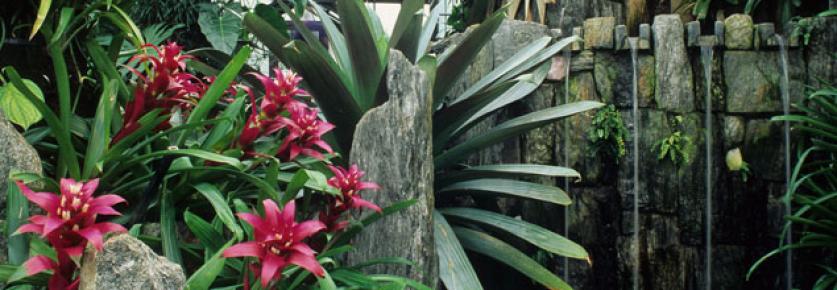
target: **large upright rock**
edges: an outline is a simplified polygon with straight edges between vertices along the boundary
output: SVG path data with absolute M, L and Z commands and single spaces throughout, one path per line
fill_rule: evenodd
M 752 18 L 748 15 L 742 14 L 734 14 L 724 20 L 725 34 L 725 45 L 727 49 L 732 49 L 747 50 L 753 48 L 754 26 Z
M 780 57 L 776 51 L 726 51 L 723 56 L 724 81 L 726 85 L 726 103 L 728 111 L 737 113 L 758 112 L 782 112 L 781 79 L 782 71 L 780 65 Z M 805 75 L 804 59 L 799 50 L 791 50 L 788 54 L 789 91 L 792 104 L 796 104 L 803 98 Z
M 664 110 L 678 112 L 689 112 L 694 110 L 694 89 L 691 65 L 689 61 L 684 40 L 684 28 L 679 16 L 671 14 L 672 15 L 659 15 L 655 17 L 653 25 L 654 51 L 656 59 L 656 90 L 655 99 L 659 108 Z
M 357 249 L 348 255 L 348 263 L 353 264 L 376 258 L 394 256 L 408 259 L 416 263 L 415 267 L 396 265 L 384 265 L 371 268 L 369 272 L 402 275 L 434 286 L 438 277 L 438 264 L 434 246 L 432 212 L 434 202 L 433 193 L 433 174 L 431 96 L 428 79 L 422 71 L 410 64 L 400 52 L 393 50 L 390 54 L 387 77 L 389 100 L 366 113 L 361 119 L 356 128 L 350 160 L 366 171 L 366 178 L 381 185 L 382 189 L 375 192 L 368 193 L 366 197 L 380 206 L 387 206 L 400 201 L 416 199 L 416 204 L 396 214 L 387 217 L 367 228 L 352 242 Z
M 8 184 L 7 180 L 11 171 L 16 170 L 41 174 L 42 170 L 41 166 L 41 162 L 36 150 L 30 145 L 26 141 L 22 135 L 16 130 L 12 124 L 7 121 L 1 109 L 0 112 L 0 220 L 5 220 L 6 216 L 6 193 Z M 7 254 L 6 247 L 7 241 L 5 235 L 0 235 L 0 262 L 7 262 Z
M 181 267 L 163 257 L 156 255 L 153 250 L 139 240 L 127 234 L 123 234 L 111 238 L 105 242 L 102 252 L 96 252 L 90 247 L 84 255 L 80 278 L 80 290 L 139 289 L 158 290 L 181 289 L 185 286 L 186 278 Z

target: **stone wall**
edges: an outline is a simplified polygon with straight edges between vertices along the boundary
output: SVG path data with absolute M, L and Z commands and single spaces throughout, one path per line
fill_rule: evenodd
M 574 202 L 568 209 L 569 238 L 583 245 L 592 255 L 592 266 L 584 261 L 570 261 L 566 279 L 577 289 L 632 289 L 632 268 L 640 267 L 640 289 L 705 289 L 706 163 L 712 161 L 713 221 L 712 289 L 779 289 L 784 271 L 783 259 L 777 258 L 764 265 L 749 282 L 744 280 L 751 263 L 777 245 L 783 207 L 780 199 L 784 192 L 784 168 L 781 124 L 768 120 L 781 112 L 779 51 L 772 24 L 755 24 L 745 15 L 736 15 L 714 24 L 715 30 L 702 33 L 698 23 L 683 23 L 676 15 L 658 15 L 653 23 L 641 25 L 638 39 L 628 39 L 625 27 L 610 17 L 587 19 L 569 31 L 584 37 L 585 43 L 573 47 L 569 78 L 548 81 L 535 93 L 509 110 L 501 111 L 474 130 L 481 130 L 512 116 L 570 101 L 595 100 L 616 105 L 630 131 L 639 122 L 639 229 L 640 265 L 633 263 L 633 222 L 632 139 L 627 140 L 628 156 L 617 161 L 592 155 L 587 133 L 593 113 L 576 116 L 488 149 L 471 159 L 470 163 L 526 162 L 569 166 L 582 173 L 583 179 L 569 185 Z M 804 97 L 804 86 L 820 80 L 835 81 L 837 65 L 831 55 L 837 38 L 835 18 L 816 20 L 809 45 L 803 45 L 798 38 L 787 39 L 791 98 L 796 102 Z M 556 33 L 543 26 L 517 21 L 503 23 L 498 33 L 472 66 L 464 83 L 473 82 L 511 55 L 528 40 Z M 564 233 L 564 208 L 511 199 L 475 200 L 480 205 L 544 225 L 559 233 Z M 667 160 L 658 160 L 653 146 L 675 130 L 679 130 L 692 139 L 689 162 L 678 166 Z M 738 172 L 729 172 L 724 161 L 726 151 L 739 147 L 752 171 L 746 183 Z M 638 48 L 638 120 L 632 116 L 632 62 L 628 41 L 634 41 Z M 711 96 L 706 96 L 705 81 L 700 56 L 700 45 L 713 46 Z M 513 278 L 503 278 L 514 271 L 498 265 L 479 274 L 501 289 Z M 712 157 L 705 156 L 705 97 L 712 97 Z M 564 260 L 557 257 L 545 261 L 557 274 L 564 276 Z M 796 267 L 797 284 L 803 286 L 810 282 L 809 270 Z M 542 179 L 537 181 L 564 187 L 564 180 Z M 673 128 L 673 118 L 683 117 L 683 123 Z M 568 84 L 569 96 L 563 93 Z

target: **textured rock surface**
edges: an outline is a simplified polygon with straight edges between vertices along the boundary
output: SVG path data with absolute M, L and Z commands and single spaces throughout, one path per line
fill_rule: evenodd
M 11 123 L 7 121 L 1 109 L 0 112 L 0 221 L 2 221 L 5 228 L 6 210 L 6 193 L 8 184 L 7 180 L 11 171 L 16 170 L 41 174 L 42 170 L 41 165 L 41 161 L 35 149 L 27 143 L 23 136 L 19 133 Z M 0 262 L 7 262 L 7 256 L 6 245 L 7 241 L 5 235 L 1 235 L 0 240 Z
M 835 47 L 837 47 L 837 17 L 816 18 L 813 20 L 811 40 L 807 48 L 809 83 L 814 84 L 820 83 L 821 80 L 830 81 L 831 86 L 837 82 L 837 59 L 834 58 Z
M 406 276 L 432 286 L 438 280 L 438 265 L 434 247 L 432 217 L 433 203 L 433 168 L 430 109 L 431 97 L 428 79 L 422 71 L 411 65 L 400 52 L 391 51 L 389 61 L 387 78 L 389 101 L 367 112 L 357 125 L 350 159 L 366 171 L 366 178 L 380 184 L 382 189 L 368 194 L 367 198 L 382 207 L 405 200 L 416 199 L 416 204 L 394 215 L 387 217 L 367 228 L 353 242 L 357 248 L 348 257 L 349 264 L 353 264 L 380 257 L 403 257 L 416 263 L 415 267 L 389 265 L 369 268 L 370 272 L 392 274 Z
M 723 54 L 724 80 L 726 87 L 726 103 L 728 112 L 782 112 L 782 103 L 779 84 L 781 73 L 778 53 L 774 51 L 727 51 Z M 791 103 L 797 103 L 804 95 L 805 70 L 803 63 L 802 54 L 798 51 L 794 51 L 788 54 Z
M 630 55 L 625 53 L 600 52 L 596 54 L 594 68 L 594 74 L 597 90 L 603 101 L 625 107 L 631 106 L 632 98 L 633 81 L 632 62 Z M 638 80 L 638 101 L 640 107 L 648 107 L 652 105 L 654 101 L 655 71 L 654 56 L 643 53 L 639 53 L 637 62 Z
M 751 49 L 753 46 L 754 30 L 753 32 L 754 27 L 752 18 L 748 15 L 742 14 L 734 14 L 725 19 L 725 30 L 724 43 L 727 49 L 737 49 L 742 50 Z
M 584 45 L 585 49 L 614 49 L 614 35 L 615 19 L 612 17 L 598 17 L 596 18 L 591 18 L 584 21 Z
M 694 90 L 691 66 L 689 62 L 684 39 L 684 28 L 678 15 L 657 15 L 653 24 L 654 49 L 656 69 L 656 83 L 655 98 L 658 108 L 676 112 L 687 112 L 694 110 Z
M 82 262 L 80 290 L 138 289 L 160 290 L 181 289 L 185 286 L 186 278 L 181 267 L 163 257 L 156 255 L 152 249 L 137 239 L 125 234 L 112 237 L 105 242 L 103 250 L 97 253 L 90 248 L 86 251 Z

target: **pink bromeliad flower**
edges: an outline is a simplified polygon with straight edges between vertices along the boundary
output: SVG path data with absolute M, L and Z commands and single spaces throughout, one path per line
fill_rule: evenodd
M 348 222 L 340 219 L 343 213 L 351 209 L 368 208 L 380 213 L 382 211 L 380 207 L 369 201 L 365 200 L 360 197 L 360 191 L 365 190 L 375 190 L 380 189 L 379 185 L 373 182 L 366 182 L 360 181 L 365 172 L 359 170 L 357 165 L 351 165 L 348 169 L 338 166 L 328 166 L 334 175 L 326 182 L 331 186 L 339 189 L 341 193 L 341 197 L 330 197 L 328 208 L 319 214 L 319 219 L 326 225 L 329 232 L 335 232 L 341 230 L 347 226 Z
M 290 122 L 288 122 L 286 127 L 289 131 L 279 149 L 279 155 L 287 160 L 293 160 L 300 154 L 323 160 L 325 158 L 317 148 L 333 154 L 332 148 L 322 139 L 323 135 L 334 129 L 334 125 L 319 118 L 318 114 L 319 110 L 315 108 L 299 107 L 292 109 L 290 113 Z
M 314 251 L 303 240 L 326 228 L 320 221 L 307 221 L 300 223 L 295 222 L 295 202 L 291 201 L 280 211 L 276 203 L 266 198 L 263 202 L 265 214 L 264 218 L 254 214 L 246 213 L 238 213 L 239 218 L 252 225 L 254 232 L 254 240 L 234 245 L 223 252 L 223 256 L 227 258 L 236 257 L 256 257 L 260 266 L 260 271 L 254 271 L 256 277 L 260 277 L 262 287 L 266 288 L 269 283 L 280 280 L 282 270 L 289 265 L 297 265 L 320 277 L 324 276 L 325 271 L 316 259 Z
M 261 102 L 260 107 L 261 112 L 268 117 L 276 117 L 283 111 L 291 110 L 293 108 L 301 106 L 305 106 L 305 104 L 296 99 L 297 96 L 309 96 L 308 92 L 298 87 L 302 79 L 290 70 L 283 70 L 278 67 L 274 69 L 275 78 L 271 78 L 267 76 L 256 73 L 251 74 L 261 81 L 265 91 L 265 95 Z
M 77 266 L 71 259 L 80 257 L 85 247 L 90 243 L 99 251 L 103 247 L 103 235 L 113 232 L 126 232 L 125 228 L 118 224 L 107 222 L 96 222 L 98 215 L 121 215 L 112 206 L 125 202 L 124 198 L 111 194 L 94 197 L 93 194 L 98 186 L 99 180 L 95 179 L 85 183 L 63 178 L 60 182 L 60 195 L 49 192 L 34 192 L 23 183 L 18 180 L 17 185 L 26 198 L 46 211 L 46 215 L 35 215 L 29 218 L 30 223 L 21 226 L 16 233 L 36 233 L 47 240 L 56 250 L 58 261 L 54 261 L 44 256 L 35 256 L 25 263 L 28 274 L 33 274 L 48 270 L 54 270 L 54 274 L 50 280 L 50 289 L 75 289 L 78 281 L 70 281 Z

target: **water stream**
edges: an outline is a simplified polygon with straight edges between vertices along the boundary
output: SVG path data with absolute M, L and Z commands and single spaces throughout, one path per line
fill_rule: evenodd
M 776 34 L 776 39 L 779 46 L 780 63 L 779 64 L 781 72 L 780 87 L 783 109 L 783 113 L 785 116 L 789 115 L 790 100 L 789 91 L 788 59 L 785 39 L 780 35 Z M 791 157 L 790 124 L 786 120 L 784 123 L 784 153 L 786 185 L 786 191 L 789 186 L 791 179 Z M 785 275 L 786 289 L 792 290 L 793 278 L 792 251 L 788 249 L 785 253 Z M 789 216 L 792 212 L 792 206 L 789 199 L 785 199 L 785 210 L 784 215 Z M 792 241 L 792 229 L 787 231 L 784 244 L 790 244 Z
M 628 42 L 630 47 L 632 63 L 632 101 L 633 131 L 632 130 L 633 142 L 632 154 L 633 160 L 633 174 L 632 178 L 633 184 L 633 238 L 632 249 L 634 250 L 633 263 L 634 264 L 632 276 L 633 290 L 639 290 L 640 247 L 639 232 L 640 228 L 639 221 L 639 145 L 639 127 L 640 119 L 638 109 L 638 71 L 637 66 L 638 62 L 637 39 L 633 39 L 629 38 Z
M 564 93 L 563 104 L 569 104 L 570 86 L 570 66 L 572 53 L 568 46 L 563 52 L 564 70 L 565 68 L 564 81 Z M 571 126 L 569 121 L 565 121 L 562 135 L 563 142 L 564 162 L 564 166 L 568 168 L 570 167 L 569 161 L 570 153 L 568 147 L 570 143 L 569 138 L 569 131 Z M 565 237 L 569 238 L 569 228 L 570 206 L 564 207 L 564 223 L 563 228 Z M 563 279 L 569 284 L 569 258 L 565 256 L 563 263 Z M 568 193 L 570 192 L 570 178 L 564 178 L 564 191 Z
M 706 202 L 705 221 L 706 225 L 705 240 L 706 249 L 705 250 L 705 270 L 706 274 L 705 289 L 712 290 L 712 192 L 712 186 L 713 182 L 712 173 L 712 142 L 713 138 L 712 125 L 712 92 L 711 87 L 712 83 L 711 74 L 712 76 L 713 47 L 710 43 L 706 45 L 701 45 L 701 59 L 704 71 L 705 89 L 705 126 L 706 180 L 706 197 L 705 195 Z

